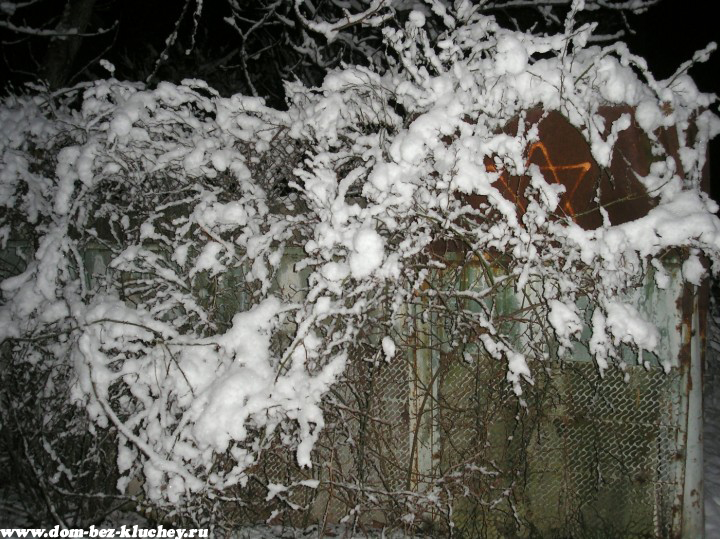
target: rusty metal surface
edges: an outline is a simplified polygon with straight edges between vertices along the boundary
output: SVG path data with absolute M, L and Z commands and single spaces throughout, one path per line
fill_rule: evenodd
M 565 188 L 556 217 L 572 219 L 585 229 L 596 229 L 604 223 L 599 207 L 605 208 L 611 224 L 615 225 L 630 221 L 645 215 L 654 204 L 636 175 L 648 175 L 652 159 L 649 140 L 636 123 L 633 110 L 628 107 L 608 107 L 598 111 L 608 131 L 615 120 L 627 113 L 631 118 L 630 127 L 620 132 L 613 148 L 610 166 L 606 168 L 600 167 L 591 152 L 590 146 L 582 132 L 557 111 L 545 113 L 538 109 L 529 110 L 524 119 L 526 130 L 532 125 L 538 125 L 539 140 L 531 144 L 527 150 L 527 165 L 533 164 L 539 167 L 548 183 L 562 184 Z M 497 183 L 498 188 L 508 200 L 516 202 L 520 215 L 524 213 L 527 202 L 524 192 L 529 180 L 527 176 L 517 177 L 504 174 Z M 506 128 L 507 133 L 517 132 L 518 120 L 514 120 Z
M 434 460 L 426 460 L 426 477 L 444 477 L 471 464 L 492 474 L 463 474 L 463 480 L 470 493 L 455 499 L 456 529 L 473 537 L 643 537 L 670 538 L 682 535 L 687 433 L 687 401 L 683 395 L 686 372 L 678 362 L 682 345 L 677 329 L 682 323 L 682 310 L 676 307 L 686 297 L 678 269 L 669 271 L 675 281 L 669 289 L 655 290 L 652 276 L 627 298 L 660 327 L 662 358 L 649 359 L 649 369 L 641 366 L 628 350 L 626 373 L 613 369 L 600 376 L 589 355 L 577 354 L 571 361 L 534 364 L 535 384 L 524 389 L 522 406 L 507 383 L 505 362 L 491 359 L 477 346 L 471 360 L 451 347 L 440 354 L 440 361 L 433 367 L 440 386 L 430 392 L 428 413 L 436 424 Z M 512 313 L 521 301 L 510 287 L 493 300 L 499 314 Z M 480 269 L 469 264 L 462 273 L 462 287 L 480 286 Z M 430 339 L 423 339 L 424 346 L 434 349 L 442 348 L 443 322 L 437 319 Z M 670 374 L 666 374 L 661 365 L 666 356 L 673 358 Z M 522 349 L 525 330 L 519 325 L 516 344 Z M 495 497 L 491 509 L 485 502 Z
M 564 185 L 565 189 L 554 215 L 555 219 L 570 219 L 586 230 L 596 229 L 604 224 L 601 207 L 606 213 L 610 225 L 618 225 L 640 218 L 656 205 L 656 201 L 646 190 L 637 177 L 649 175 L 651 163 L 656 159 L 652 154 L 651 142 L 636 122 L 634 109 L 628 106 L 600 107 L 597 118 L 605 124 L 605 137 L 609 134 L 613 123 L 623 115 L 629 115 L 631 121 L 628 128 L 619 132 L 613 147 L 609 167 L 600 167 L 592 154 L 590 146 L 581 130 L 572 124 L 558 111 L 545 111 L 536 108 L 526 112 L 523 119 L 525 133 L 536 125 L 539 138 L 525 149 L 526 165 L 537 165 L 548 183 Z M 525 213 L 528 201 L 525 191 L 529 183 L 529 176 L 511 176 L 505 171 L 494 184 L 505 198 L 515 203 L 519 218 Z M 659 128 L 655 136 L 675 162 L 679 175 L 683 176 L 676 128 Z M 432 243 L 429 251 L 440 256 L 449 251 L 462 251 L 464 246 L 451 241 L 439 240 Z M 488 207 L 486 196 L 457 194 L 460 198 L 474 208 Z M 504 132 L 511 135 L 518 134 L 519 119 L 515 118 L 505 127 Z M 485 167 L 490 171 L 498 170 L 492 159 L 485 158 Z M 707 168 L 702 184 L 707 188 Z
M 699 287 L 686 283 L 677 303 L 677 310 L 680 318 L 676 329 L 682 337 L 678 355 L 680 364 L 679 371 L 682 377 L 682 384 L 679 390 L 680 395 L 678 445 L 681 450 L 681 459 L 682 489 L 677 491 L 675 518 L 679 521 L 674 533 L 680 538 L 702 538 L 704 534 L 703 443 L 703 378 L 705 354 L 705 327 L 707 315 L 706 299 L 702 298 L 707 294 L 707 287 Z

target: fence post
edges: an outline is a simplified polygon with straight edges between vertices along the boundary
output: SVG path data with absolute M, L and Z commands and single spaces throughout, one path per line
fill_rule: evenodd
M 704 345 L 703 341 L 704 329 L 700 327 L 700 313 L 699 296 L 696 288 L 692 300 L 691 324 L 683 323 L 683 332 L 689 332 L 690 350 L 690 362 L 687 374 L 687 420 L 684 487 L 683 492 L 683 500 L 682 537 L 704 539 L 704 500 L 703 477 L 703 392 L 702 367 Z M 690 294 L 690 284 L 685 291 Z

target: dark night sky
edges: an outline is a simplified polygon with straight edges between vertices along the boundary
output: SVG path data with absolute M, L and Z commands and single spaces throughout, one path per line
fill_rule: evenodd
M 714 11 L 715 2 L 708 0 L 664 0 L 641 16 L 630 16 L 629 21 L 636 33 L 625 38 L 632 51 L 646 58 L 656 78 L 661 79 L 671 76 L 679 65 L 692 57 L 693 53 L 713 41 L 720 43 L 720 25 Z M 150 38 L 160 46 L 172 27 L 175 12 L 179 13 L 179 7 L 173 11 L 164 0 L 126 0 L 126 9 L 122 22 L 127 27 L 133 28 L 126 34 L 129 42 L 139 49 Z M 720 94 L 720 50 L 712 55 L 710 62 L 692 67 L 690 73 L 702 91 Z M 234 35 L 227 25 L 215 23 L 212 29 L 213 37 L 226 45 L 234 40 Z M 224 14 L 213 10 L 225 2 L 206 2 L 203 19 L 219 21 Z M 720 148 L 720 141 L 716 141 L 713 149 L 716 156 Z M 719 158 L 715 170 L 720 169 Z
M 661 79 L 667 77 L 683 62 L 691 57 L 694 51 L 703 47 L 710 41 L 720 41 L 720 26 L 712 8 L 717 3 L 709 0 L 664 0 L 641 16 L 629 16 L 631 26 L 637 31 L 626 39 L 632 51 L 646 57 L 654 73 Z M 163 0 L 125 0 L 109 2 L 97 0 L 96 9 L 104 11 L 101 15 L 104 24 L 116 18 L 120 20 L 121 30 L 117 35 L 113 48 L 130 50 L 132 55 L 149 62 L 148 52 L 150 43 L 156 50 L 161 49 L 181 10 L 183 2 Z M 216 0 L 204 3 L 199 40 L 208 39 L 201 32 L 209 32 L 213 46 L 227 50 L 237 38 L 234 33 L 221 17 L 228 15 L 226 2 Z M 691 73 L 696 80 L 701 90 L 720 93 L 720 52 L 716 52 L 708 64 L 692 68 Z M 93 45 L 87 48 L 94 54 L 105 45 L 111 45 L 111 35 L 101 38 L 91 38 Z M 181 34 L 187 42 L 190 25 L 186 23 L 183 27 Z M 114 53 L 110 52 L 105 56 L 112 59 Z
M 714 41 L 720 45 L 720 25 L 714 9 L 718 2 L 706 0 L 665 0 L 641 16 L 630 17 L 630 22 L 636 33 L 626 39 L 631 51 L 646 58 L 650 68 L 658 80 L 671 76 L 680 65 L 691 58 L 694 52 L 706 46 L 709 42 Z M 701 91 L 720 94 L 720 49 L 713 54 L 708 62 L 693 66 L 689 72 Z M 720 201 L 720 136 L 710 144 L 710 157 L 711 179 L 715 176 L 715 180 L 711 182 L 711 189 L 714 200 Z M 715 111 L 719 110 L 716 104 Z
M 713 9 L 715 2 L 686 0 L 665 0 L 641 16 L 630 17 L 630 21 L 636 33 L 626 39 L 632 51 L 646 58 L 657 79 L 662 79 L 671 76 L 678 66 L 692 57 L 693 53 L 713 41 L 720 43 L 720 25 Z M 690 72 L 701 90 L 707 92 L 720 93 L 720 51 L 715 51 L 709 62 L 691 67 Z
M 633 51 L 647 58 L 657 77 L 664 78 L 673 73 L 676 67 L 691 57 L 693 52 L 703 47 L 710 41 L 720 41 L 720 25 L 713 9 L 715 3 L 710 0 L 662 0 L 659 4 L 640 16 L 629 16 L 629 20 L 636 33 L 625 38 Z M 163 0 L 124 0 L 124 12 L 120 17 L 125 29 L 127 41 L 137 46 L 152 41 L 161 44 L 172 29 L 175 18 L 180 12 L 181 2 L 174 3 Z M 225 2 L 206 2 L 202 19 L 206 21 L 215 21 L 212 27 L 213 39 L 227 44 L 234 39 L 235 35 L 228 25 L 220 22 L 221 17 L 227 15 L 221 7 Z M 720 91 L 720 51 L 717 51 L 708 65 L 693 68 L 691 72 L 703 91 Z
M 630 25 L 635 29 L 635 34 L 626 38 L 631 50 L 647 59 L 651 69 L 658 79 L 668 78 L 679 65 L 692 57 L 693 53 L 711 41 L 720 41 L 720 26 L 713 9 L 717 2 L 709 0 L 664 0 L 641 16 L 629 16 Z M 144 63 L 146 70 L 152 68 L 153 60 L 161 49 L 181 10 L 183 2 L 163 0 L 121 0 L 121 2 L 97 0 L 96 7 L 107 11 L 99 14 L 104 21 L 120 19 L 121 29 L 114 37 L 114 48 L 104 56 L 115 63 L 118 69 L 116 75 L 120 78 L 139 78 L 132 73 L 133 65 Z M 210 53 L 219 57 L 231 50 L 237 39 L 232 29 L 222 21 L 227 6 L 226 2 L 214 0 L 204 3 L 199 40 L 211 39 Z M 702 91 L 720 94 L 720 52 L 715 52 L 708 63 L 692 67 L 690 73 Z M 112 43 L 112 36 L 97 38 L 82 63 L 91 60 L 98 50 Z M 720 171 L 720 139 L 711 146 L 713 169 Z M 182 29 L 183 40 L 189 42 L 190 17 L 186 17 L 186 22 Z M 715 198 L 720 200 L 720 179 L 714 189 Z M 102 70 L 94 68 L 94 76 L 108 76 Z M 52 5 L 44 2 L 43 9 Z M 21 61 L 21 66 L 29 63 Z M 8 73 L 0 73 L 0 78 Z

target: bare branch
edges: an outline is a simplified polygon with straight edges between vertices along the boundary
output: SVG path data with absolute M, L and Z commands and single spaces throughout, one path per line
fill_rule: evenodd
M 63 30 L 49 30 L 24 26 L 17 26 L 10 22 L 0 20 L 0 27 L 15 33 L 40 37 L 60 38 L 77 37 L 94 37 L 106 34 L 114 30 L 118 25 L 120 21 L 115 21 L 111 27 L 106 29 L 101 29 L 91 32 L 79 32 L 75 29 Z
M 360 24 L 368 26 L 378 26 L 382 24 L 392 17 L 394 13 L 391 0 L 373 0 L 372 4 L 367 10 L 353 15 L 346 13 L 346 17 L 333 23 L 325 22 L 317 22 L 311 21 L 304 17 L 300 10 L 300 6 L 304 0 L 294 0 L 294 10 L 297 16 L 306 28 L 316 33 L 324 35 L 328 42 L 334 41 L 337 37 L 338 33 L 351 27 Z M 380 12 L 387 8 L 390 12 L 381 14 Z
M 146 79 L 146 83 L 150 83 L 155 77 L 160 67 L 167 61 L 170 50 L 177 40 L 179 33 L 180 25 L 186 14 L 189 8 L 189 6 L 192 0 L 186 0 L 184 4 L 180 15 L 176 21 L 173 30 L 165 41 L 165 47 L 156 60 L 153 70 Z

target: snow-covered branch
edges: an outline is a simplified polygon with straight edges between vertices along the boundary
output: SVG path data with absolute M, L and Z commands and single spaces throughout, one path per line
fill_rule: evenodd
M 366 485 L 365 469 L 342 469 L 372 435 L 379 444 L 366 452 L 380 474 L 388 466 L 380 447 L 391 447 L 378 414 L 360 406 L 372 397 L 371 387 L 337 386 L 352 375 L 372 381 L 375 370 L 403 362 L 408 350 L 458 356 L 468 363 L 483 356 L 500 374 L 492 391 L 522 408 L 551 361 L 565 358 L 580 342 L 602 372 L 627 368 L 627 353 L 641 364 L 662 346 L 662 334 L 627 297 L 651 272 L 659 290 L 668 285 L 667 253 L 679 253 L 677 274 L 693 285 L 701 282 L 707 259 L 715 272 L 720 266 L 720 225 L 715 204 L 700 189 L 708 140 L 720 133 L 720 120 L 706 109 L 716 98 L 700 93 L 682 69 L 670 81 L 658 81 L 624 45 L 590 46 L 594 26 L 573 21 L 583 4 L 577 0 L 561 34 L 540 36 L 506 29 L 480 12 L 447 19 L 448 28 L 439 42 L 429 39 L 425 11 L 412 11 L 404 27 L 384 30 L 388 69 L 352 66 L 330 72 L 319 87 L 287 83 L 288 110 L 271 110 L 259 97 L 224 97 L 198 79 L 154 87 L 109 80 L 86 85 L 79 101 L 73 93 L 8 98 L 0 109 L 1 231 L 8 268 L 1 283 L 0 332 L 14 376 L 69 372 L 46 389 L 112 439 L 120 491 L 139 481 L 147 504 L 197 518 L 213 519 L 220 499 L 254 498 L 298 508 L 287 489 L 343 488 L 349 517 L 402 498 L 392 517 L 410 523 L 425 510 L 442 511 L 452 525 L 451 491 L 470 475 L 484 487 L 476 495 L 486 507 L 512 496 L 491 481 L 499 473 L 490 462 L 470 461 L 449 469 L 422 493 L 412 492 L 414 477 L 411 463 L 375 492 Z M 631 130 L 649 147 L 647 169 L 612 178 L 639 189 L 607 203 L 599 170 L 612 176 L 623 134 Z M 541 135 L 545 121 L 555 121 L 581 140 L 587 158 L 577 163 L 556 165 Z M 414 380 L 418 408 L 407 412 L 415 448 L 434 386 L 445 370 Z M 281 483 L 267 477 L 262 458 L 285 449 L 304 478 Z M 385 20 L 388 4 L 378 2 L 323 29 L 336 40 L 346 25 Z M 230 21 L 247 43 L 261 25 L 280 16 L 278 2 L 256 19 Z M 619 220 L 617 204 L 640 198 L 647 204 L 642 215 Z M 319 444 L 343 462 L 319 463 L 312 450 Z M 578 203 L 577 188 L 594 170 L 596 180 Z M 78 415 L 69 415 L 74 431 L 81 430 Z M 344 436 L 342 450 L 326 437 Z M 271 492 L 248 495 L 257 483 Z M 671 129 L 679 148 L 666 144 Z M 442 16 L 441 3 L 427 3 Z
M 98 29 L 91 32 L 81 32 L 75 29 L 48 29 L 32 27 L 21 25 L 16 25 L 9 21 L 0 20 L 0 28 L 16 33 L 21 34 L 40 37 L 56 37 L 60 38 L 77 37 L 94 37 L 106 34 L 113 31 L 117 25 L 117 21 L 112 27 L 105 29 Z
M 330 42 L 334 41 L 340 32 L 358 24 L 371 27 L 379 26 L 385 22 L 393 16 L 393 12 L 391 8 L 392 0 L 373 0 L 367 9 L 358 13 L 352 13 L 346 12 L 344 17 L 334 22 L 329 22 L 325 21 L 319 22 L 307 19 L 302 13 L 300 8 L 304 4 L 305 0 L 293 0 L 295 14 L 305 27 L 314 32 L 322 35 Z

